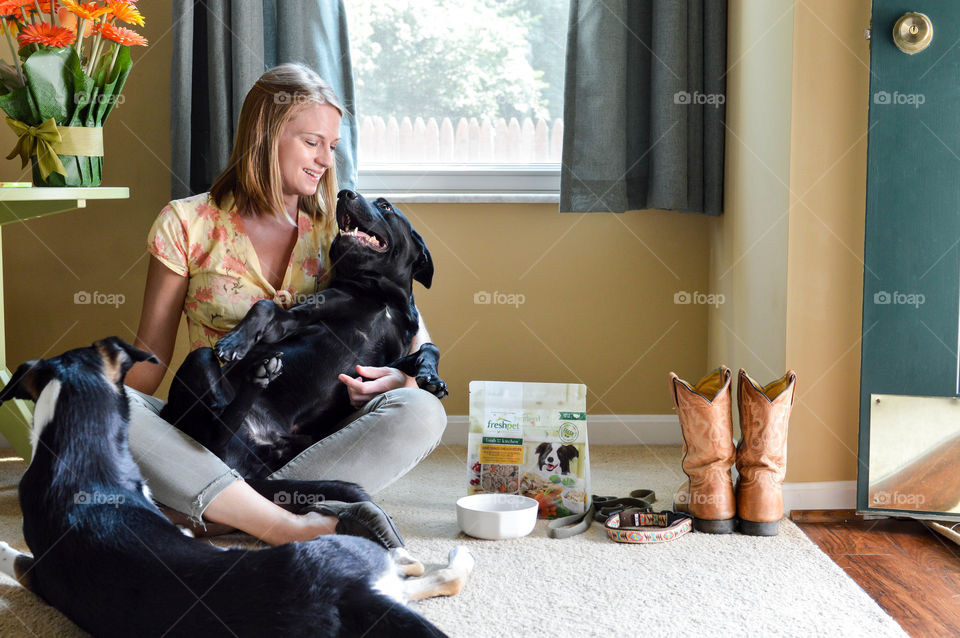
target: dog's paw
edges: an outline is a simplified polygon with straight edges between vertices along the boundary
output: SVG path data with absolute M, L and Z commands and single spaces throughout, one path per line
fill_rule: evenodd
M 273 381 L 280 376 L 282 369 L 282 353 L 278 352 L 272 356 L 264 359 L 252 368 L 250 379 L 253 384 L 261 388 L 265 388 Z
M 437 375 L 432 373 L 418 375 L 416 379 L 419 387 L 424 390 L 431 393 L 439 399 L 442 399 L 449 394 L 446 383 Z
M 393 548 L 388 551 L 398 570 L 403 576 L 418 577 L 422 576 L 425 571 L 424 565 L 410 554 L 405 548 Z
M 465 546 L 455 546 L 449 553 L 449 567 L 459 570 L 466 574 L 472 573 L 476 564 L 476 559 Z
M 227 334 L 218 341 L 213 348 L 216 355 L 220 361 L 225 362 L 235 361 L 243 358 L 254 344 L 241 330 L 234 330 Z

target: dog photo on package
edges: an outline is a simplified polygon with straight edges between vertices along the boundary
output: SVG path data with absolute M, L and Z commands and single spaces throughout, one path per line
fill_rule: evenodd
M 470 386 L 470 421 L 467 450 L 468 494 L 481 493 L 520 494 L 538 500 L 540 518 L 553 518 L 585 512 L 589 504 L 589 462 L 586 414 L 586 385 L 572 384 L 471 381 Z

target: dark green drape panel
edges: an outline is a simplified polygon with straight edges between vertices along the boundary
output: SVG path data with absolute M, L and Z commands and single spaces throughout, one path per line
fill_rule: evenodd
M 718 215 L 722 212 L 726 52 L 726 0 L 571 0 L 567 52 L 560 210 L 576 212 L 621 212 L 640 209 L 663 209 Z
M 356 188 L 357 127 L 353 115 L 355 98 L 345 10 L 343 0 L 175 0 L 174 49 L 171 78 L 171 147 L 172 197 L 179 198 L 205 191 L 227 164 L 243 99 L 257 78 L 267 69 L 284 62 L 300 62 L 312 68 L 332 86 L 348 112 L 341 123 L 341 141 L 337 148 L 337 166 L 339 183 L 342 188 Z

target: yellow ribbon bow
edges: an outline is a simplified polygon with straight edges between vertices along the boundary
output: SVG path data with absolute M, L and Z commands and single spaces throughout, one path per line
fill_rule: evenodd
M 66 169 L 54 149 L 53 145 L 61 142 L 62 138 L 54 119 L 50 118 L 38 126 L 31 126 L 7 116 L 6 121 L 19 138 L 15 146 L 6 159 L 12 159 L 19 154 L 22 161 L 22 169 L 30 160 L 31 156 L 36 155 L 41 176 L 45 180 L 51 172 L 56 172 L 62 175 L 67 176 Z

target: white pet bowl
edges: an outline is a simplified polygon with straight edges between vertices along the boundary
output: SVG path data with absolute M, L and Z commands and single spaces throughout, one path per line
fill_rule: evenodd
M 533 530 L 537 520 L 538 502 L 534 499 L 519 495 L 507 494 L 476 494 L 460 498 L 456 503 L 458 524 L 465 533 L 476 538 L 495 540 L 524 537 Z

